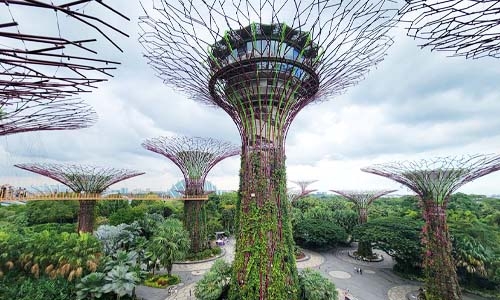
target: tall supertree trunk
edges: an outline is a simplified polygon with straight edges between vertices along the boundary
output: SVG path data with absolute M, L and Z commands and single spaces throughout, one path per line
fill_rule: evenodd
M 298 298 L 298 278 L 293 248 L 293 241 L 290 217 L 290 205 L 287 199 L 286 186 L 285 158 L 282 149 L 268 148 L 253 150 L 243 147 L 242 164 L 240 182 L 240 195 L 238 203 L 238 221 L 236 252 L 233 267 L 234 272 L 230 295 L 231 299 L 258 299 L 289 300 Z
M 423 216 L 425 220 L 425 224 L 422 231 L 424 251 L 424 257 L 423 261 L 426 274 L 426 281 L 425 283 L 427 300 L 458 300 L 462 298 L 455 267 L 452 256 L 452 247 L 446 219 L 446 209 L 445 204 L 441 205 L 432 200 L 426 200 L 421 203 L 423 203 Z
M 78 218 L 78 232 L 91 233 L 93 232 L 94 224 L 94 212 L 96 201 L 94 200 L 80 200 L 79 203 L 80 206 Z
M 206 249 L 208 240 L 207 235 L 206 212 L 205 207 L 205 203 L 202 199 L 201 201 L 195 200 L 186 200 L 184 203 L 184 217 L 185 227 L 188 231 L 191 242 L 191 251 L 194 253 L 200 252 Z
M 358 244 L 357 255 L 359 255 L 363 257 L 372 257 L 373 255 L 372 247 L 371 246 L 371 242 L 367 241 L 360 241 Z M 360 208 L 358 209 L 359 221 L 359 225 L 364 224 L 367 222 L 368 214 L 367 209 L 365 208 Z
M 200 252 L 206 249 L 208 240 L 207 235 L 206 213 L 203 200 L 185 200 L 184 205 L 184 224 L 187 231 L 188 231 L 191 242 L 191 252 L 194 253 Z M 200 197 L 204 195 L 203 184 L 204 186 L 204 178 L 200 180 L 190 179 L 185 179 L 186 188 L 184 194 L 189 197 Z

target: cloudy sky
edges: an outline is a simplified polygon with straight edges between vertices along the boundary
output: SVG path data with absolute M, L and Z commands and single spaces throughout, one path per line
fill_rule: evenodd
M 500 61 L 494 59 L 466 60 L 462 58 L 449 58 L 444 54 L 417 47 L 418 42 L 406 36 L 401 28 L 392 31 L 395 42 L 388 52 L 386 59 L 370 72 L 365 80 L 342 95 L 325 102 L 308 106 L 298 115 L 289 131 L 286 147 L 289 180 L 319 180 L 310 187 L 326 192 L 330 189 L 357 189 L 396 188 L 402 193 L 409 193 L 407 189 L 384 178 L 361 172 L 360 167 L 396 160 L 410 160 L 439 156 L 500 152 L 500 84 Z M 118 24 L 132 36 L 128 39 L 119 37 L 115 39 L 124 50 L 123 55 L 108 44 L 101 45 L 100 56 L 123 62 L 110 81 L 101 84 L 95 92 L 80 96 L 94 107 L 100 117 L 98 123 L 90 128 L 76 131 L 38 132 L 5 136 L 0 138 L 0 184 L 7 183 L 24 186 L 54 184 L 52 180 L 12 167 L 16 163 L 43 162 L 81 163 L 143 170 L 145 175 L 117 184 L 112 187 L 143 188 L 164 191 L 181 178 L 181 171 L 168 160 L 141 147 L 141 142 L 147 138 L 174 134 L 217 138 L 239 144 L 239 137 L 236 127 L 224 112 L 190 100 L 184 95 L 163 84 L 155 75 L 142 56 L 142 48 L 138 41 L 137 17 L 142 14 L 139 4 L 131 2 L 121 9 L 133 20 L 129 23 L 118 20 Z M 210 173 L 207 179 L 222 189 L 238 189 L 239 158 L 230 158 L 220 162 Z M 500 172 L 482 178 L 461 188 L 462 193 L 500 194 Z

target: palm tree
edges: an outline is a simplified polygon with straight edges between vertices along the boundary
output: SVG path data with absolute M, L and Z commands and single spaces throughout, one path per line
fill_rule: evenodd
M 153 261 L 154 265 L 154 269 L 158 266 L 166 268 L 168 275 L 170 276 L 174 261 L 183 259 L 190 247 L 190 241 L 188 232 L 183 227 L 182 222 L 176 219 L 167 219 L 160 227 L 156 235 L 152 239 L 147 251 L 148 255 Z

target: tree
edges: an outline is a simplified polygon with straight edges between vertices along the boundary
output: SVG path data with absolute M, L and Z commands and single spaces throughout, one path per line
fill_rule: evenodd
M 500 155 L 476 155 L 457 157 L 443 157 L 415 162 L 406 161 L 375 165 L 361 170 L 386 177 L 405 185 L 419 195 L 422 213 L 425 223 L 422 229 L 422 243 L 424 247 L 424 261 L 426 297 L 430 300 L 439 299 L 457 300 L 461 298 L 461 292 L 452 255 L 452 246 L 448 228 L 446 212 L 447 206 L 450 201 L 452 193 L 468 182 L 496 171 L 500 170 Z
M 217 300 L 219 299 L 228 292 L 230 279 L 231 275 L 231 265 L 221 259 L 217 259 L 212 266 L 209 271 L 205 274 L 201 280 L 196 283 L 195 292 L 195 296 L 197 299 L 210 300 Z
M 371 242 L 374 248 L 383 250 L 394 258 L 396 262 L 395 268 L 400 271 L 410 273 L 419 273 L 422 261 L 421 259 L 420 230 L 422 226 L 422 222 L 408 218 L 396 217 L 380 217 L 382 218 L 373 219 L 364 224 L 360 224 L 354 228 L 353 233 L 354 238 L 360 241 Z
M 29 225 L 37 224 L 50 223 L 72 223 L 76 222 L 78 213 L 78 201 L 29 201 L 26 205 L 26 213 Z
M 333 212 L 325 210 L 320 207 L 316 207 L 307 211 L 301 215 L 298 219 L 294 220 L 294 238 L 298 244 L 308 247 L 318 248 L 330 246 L 347 241 L 348 236 L 345 230 L 338 225 Z
M 396 190 L 384 190 L 362 191 L 346 191 L 330 190 L 342 196 L 354 204 L 358 213 L 358 220 L 359 224 L 363 224 L 367 222 L 368 218 L 368 209 L 371 204 L 377 199 L 381 197 L 390 193 L 394 192 Z M 364 257 L 373 257 L 372 247 L 370 241 L 363 241 L 358 243 L 357 255 Z
M 166 219 L 164 223 L 158 228 L 158 232 L 153 237 L 148 246 L 146 254 L 154 264 L 153 268 L 160 267 L 166 268 L 168 275 L 170 275 L 174 261 L 183 259 L 189 249 L 190 243 L 189 235 L 183 227 L 182 222 L 176 219 Z

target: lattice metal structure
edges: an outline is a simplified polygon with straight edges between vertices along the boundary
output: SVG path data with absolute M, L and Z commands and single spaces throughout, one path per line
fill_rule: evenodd
M 500 58 L 500 1 L 496 0 L 448 0 L 442 1 L 420 0 L 406 0 L 406 4 L 400 11 L 402 21 L 407 23 L 408 29 L 408 35 L 421 41 L 421 47 L 426 47 L 438 51 L 445 51 L 453 56 L 464 56 L 468 58 L 479 58 L 487 56 L 496 58 Z
M 310 190 L 307 189 L 308 186 L 318 181 L 316 180 L 312 180 L 308 181 L 290 181 L 293 183 L 299 186 L 300 190 L 296 191 L 291 189 L 288 190 L 288 198 L 292 203 L 306 196 L 315 191 L 316 191 L 316 189 Z
M 406 186 L 419 195 L 425 221 L 422 243 L 425 249 L 424 256 L 424 266 L 426 273 L 426 293 L 430 299 L 462 299 L 451 251 L 451 243 L 446 220 L 446 207 L 452 193 L 466 183 L 493 172 L 500 170 L 500 155 L 477 155 L 457 157 L 443 157 L 412 162 L 406 161 L 375 165 L 361 170 L 389 178 Z
M 0 136 L 13 134 L 32 131 L 51 130 L 59 130 L 78 129 L 88 127 L 94 124 L 97 119 L 97 115 L 93 109 L 81 100 L 68 98 L 66 99 L 39 99 L 35 100 L 11 99 L 5 102 L 0 102 Z
M 58 99 L 74 96 L 83 92 L 89 92 L 96 87 L 96 83 L 107 80 L 111 70 L 115 69 L 119 62 L 103 59 L 96 55 L 97 51 L 92 45 L 98 38 L 106 40 L 116 48 L 122 50 L 113 39 L 113 35 L 129 36 L 120 29 L 120 25 L 112 25 L 110 19 L 118 18 L 129 20 L 129 18 L 101 0 L 51 1 L 45 0 L 4 0 L 0 5 L 2 12 L 0 19 L 0 103 L 13 100 Z M 101 19 L 101 15 L 105 16 L 107 20 Z M 99 14 L 102 10 L 106 14 Z M 33 21 L 34 16 L 39 19 Z M 48 22 L 52 27 L 46 26 Z
M 322 101 L 343 92 L 363 79 L 370 68 L 381 62 L 392 40 L 386 33 L 393 25 L 397 10 L 394 2 L 382 0 L 326 1 L 276 0 L 258 1 L 242 0 L 214 1 L 191 0 L 179 1 L 155 1 L 152 9 L 143 4 L 146 16 L 141 18 L 140 25 L 143 30 L 140 40 L 145 49 L 145 56 L 164 82 L 189 95 L 192 99 L 221 108 L 234 120 L 242 139 L 242 163 L 240 187 L 239 222 L 234 268 L 230 293 L 234 299 L 298 299 L 298 277 L 295 262 L 289 212 L 290 208 L 286 193 L 285 148 L 286 135 L 291 123 L 299 111 L 309 103 Z
M 346 199 L 354 204 L 358 213 L 359 220 L 359 224 L 365 224 L 368 219 L 368 207 L 377 199 L 397 190 L 366 190 L 362 191 L 346 190 L 330 190 L 333 192 L 338 194 L 342 196 Z M 372 257 L 374 256 L 370 242 L 359 242 L 358 245 L 357 255 L 364 257 Z
M 118 182 L 137 176 L 145 173 L 132 170 L 109 168 L 85 165 L 73 165 L 46 163 L 30 163 L 28 164 L 15 164 L 16 167 L 45 176 L 55 180 L 69 187 L 73 192 L 80 193 L 100 194 L 110 186 Z M 96 200 L 79 200 L 80 206 L 78 221 L 78 232 L 92 232 L 94 223 L 94 209 Z
M 191 137 L 181 136 L 176 136 L 172 137 L 160 137 L 147 140 L 141 145 L 146 149 L 165 156 L 177 165 L 183 174 L 185 182 L 185 190 L 181 192 L 190 197 L 205 195 L 207 191 L 204 191 L 205 181 L 206 177 L 211 169 L 222 160 L 240 153 L 240 147 L 230 143 L 210 138 Z M 184 203 L 184 216 L 185 226 L 190 235 L 191 243 L 191 251 L 195 253 L 204 250 L 208 245 L 208 240 L 206 224 L 206 213 L 204 207 L 204 201 L 186 200 Z

